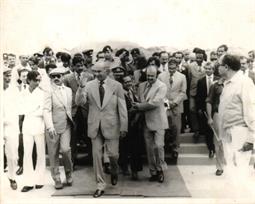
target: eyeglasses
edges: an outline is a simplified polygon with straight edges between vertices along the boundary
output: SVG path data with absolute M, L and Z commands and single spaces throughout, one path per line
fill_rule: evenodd
M 57 75 L 51 75 L 50 78 L 52 79 L 57 78 L 61 78 L 61 75 L 59 74 L 55 74 Z

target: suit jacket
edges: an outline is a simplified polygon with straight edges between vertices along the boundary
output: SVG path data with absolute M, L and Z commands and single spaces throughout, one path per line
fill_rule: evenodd
M 147 81 L 140 84 L 138 90 L 138 96 L 141 102 L 138 106 L 139 106 L 139 110 L 144 111 L 145 113 L 145 121 L 147 126 L 149 130 L 155 131 L 161 129 L 167 129 L 168 127 L 168 123 L 166 111 L 164 105 L 164 100 L 166 96 L 167 91 L 167 87 L 164 83 L 157 79 L 152 85 L 146 97 L 144 95 L 145 90 L 148 83 Z
M 68 124 L 68 121 L 71 121 L 71 125 L 73 123 L 71 111 L 72 105 L 72 93 L 71 89 L 63 85 L 66 95 L 67 103 L 64 102 L 61 91 L 56 85 L 52 84 L 51 86 L 51 90 L 45 92 L 45 95 L 43 112 L 45 123 L 47 129 L 51 128 L 55 128 L 55 129 L 58 134 L 62 134 L 65 130 Z
M 99 87 L 99 81 L 96 79 L 88 82 L 84 88 L 79 88 L 77 92 L 75 101 L 77 105 L 84 105 L 87 101 L 89 105 L 88 124 L 88 136 L 91 138 L 95 138 L 97 135 L 100 127 L 104 137 L 107 139 L 118 139 L 121 131 L 127 131 L 128 125 L 128 120 L 126 104 L 124 96 L 124 91 L 121 84 L 114 80 L 107 77 L 104 86 L 105 92 L 103 100 L 102 107 L 100 102 Z
M 75 74 L 74 72 L 65 76 L 64 80 L 63 78 L 63 82 L 67 87 L 71 88 L 72 92 L 72 116 L 74 117 L 76 114 L 78 106 L 76 105 L 75 100 L 76 93 L 78 89 L 79 85 L 77 80 L 75 76 Z M 89 73 L 85 73 L 85 71 L 81 76 L 81 80 L 88 80 L 88 81 L 93 79 L 93 75 Z M 87 105 L 84 105 L 83 108 L 86 109 L 88 108 Z
M 206 99 L 208 95 L 207 91 L 207 87 L 206 76 L 204 76 L 204 77 L 198 80 L 197 86 L 196 103 L 198 111 L 200 109 L 204 111 L 206 111 Z M 215 81 L 219 79 L 218 77 L 214 75 L 213 77 L 213 81 Z
M 183 103 L 182 103 L 187 97 L 186 93 L 187 87 L 186 79 L 185 75 L 181 73 L 176 71 L 173 76 L 173 82 L 171 87 L 170 82 L 170 73 L 168 72 L 164 72 L 159 75 L 158 78 L 160 80 L 164 83 L 165 83 L 167 87 L 167 91 L 166 98 L 170 101 L 177 104 L 178 105 L 176 108 L 176 109 L 178 113 L 182 113 L 183 111 Z

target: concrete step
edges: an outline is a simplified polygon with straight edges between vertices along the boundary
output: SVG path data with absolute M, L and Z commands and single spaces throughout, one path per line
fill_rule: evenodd
M 215 165 L 215 158 L 210 159 L 208 156 L 208 154 L 179 154 L 179 155 L 177 163 L 179 165 Z
M 181 142 L 180 147 L 179 153 L 194 154 L 208 154 L 208 150 L 206 145 L 202 143 L 195 144 L 191 143 L 182 143 Z
M 180 143 L 194 143 L 193 138 L 193 133 L 183 133 L 182 135 L 181 133 L 179 139 Z M 199 139 L 198 143 L 205 143 L 205 136 L 201 135 L 199 138 Z

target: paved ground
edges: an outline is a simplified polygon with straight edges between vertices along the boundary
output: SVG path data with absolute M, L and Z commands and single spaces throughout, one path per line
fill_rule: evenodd
M 252 181 L 253 187 L 245 188 L 245 183 L 241 183 L 238 187 L 238 190 L 234 190 L 233 186 L 227 179 L 224 174 L 219 177 L 215 176 L 215 167 L 211 165 L 205 166 L 189 166 L 185 165 L 183 166 L 178 166 L 179 170 L 182 175 L 186 185 L 191 195 L 191 198 L 178 198 L 174 200 L 174 203 L 218 203 L 255 203 L 255 171 L 251 173 L 250 177 L 250 181 Z M 76 202 L 86 199 L 86 203 L 95 201 L 95 199 L 89 199 L 93 197 L 74 197 L 70 196 L 60 197 L 50 197 L 55 191 L 53 186 L 53 182 L 51 179 L 49 169 L 47 169 L 45 180 L 46 185 L 42 189 L 38 190 L 33 190 L 30 192 L 25 193 L 21 193 L 20 191 L 23 185 L 22 182 L 22 176 L 18 176 L 18 190 L 14 191 L 10 189 L 8 180 L 7 175 L 3 174 L 1 179 L 2 183 L 2 193 L 1 198 L 4 203 L 44 203 L 44 201 L 48 203 L 52 203 L 59 202 L 64 203 L 68 201 L 69 204 L 71 199 Z M 151 202 L 155 203 L 160 202 L 165 202 L 169 200 L 164 199 L 155 199 Z M 144 201 L 144 199 L 137 199 L 134 201 L 139 202 Z M 61 175 L 64 179 L 63 169 L 61 169 Z M 128 199 L 122 199 L 122 203 L 128 201 Z M 83 168 L 92 168 L 90 167 L 80 167 Z M 113 203 L 115 201 L 118 199 L 113 199 Z M 145 201 L 150 201 L 150 198 Z M 105 199 L 100 199 L 101 201 Z M 139 185 L 139 182 L 136 183 Z

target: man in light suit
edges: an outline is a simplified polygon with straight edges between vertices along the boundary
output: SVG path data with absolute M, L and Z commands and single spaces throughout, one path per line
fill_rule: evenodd
M 178 63 L 173 57 L 168 63 L 168 68 L 169 72 L 165 72 L 161 73 L 158 77 L 158 79 L 165 83 L 167 87 L 167 94 L 166 96 L 168 108 L 167 112 L 168 118 L 169 127 L 173 133 L 173 142 L 172 140 L 173 145 L 172 150 L 173 156 L 177 159 L 178 155 L 179 141 L 179 137 L 181 129 L 181 115 L 183 112 L 183 101 L 187 98 L 186 93 L 187 85 L 185 75 L 179 72 L 177 72 Z
M 111 168 L 111 184 L 116 186 L 118 178 L 118 163 L 119 137 L 123 138 L 126 136 L 128 121 L 126 104 L 124 96 L 124 92 L 121 83 L 111 79 L 107 76 L 109 72 L 109 64 L 103 61 L 98 61 L 92 68 L 96 79 L 90 81 L 85 84 L 80 84 L 76 96 L 76 105 L 84 105 L 87 101 L 89 105 L 88 126 L 88 137 L 90 137 L 92 142 L 93 163 L 96 181 L 97 185 L 97 189 L 93 196 L 96 198 L 102 196 L 106 185 L 105 176 L 103 171 L 102 158 L 103 154 L 102 150 L 104 146 L 107 155 L 109 156 Z
M 145 142 L 146 146 L 148 163 L 151 176 L 149 181 L 157 181 L 161 183 L 164 181 L 164 176 L 163 171 L 167 169 L 167 165 L 164 159 L 164 137 L 165 131 L 168 127 L 168 124 L 166 112 L 164 105 L 164 101 L 167 92 L 167 88 L 165 84 L 157 79 L 157 66 L 148 66 L 146 73 L 147 77 L 147 81 L 140 84 L 138 91 L 138 96 L 140 100 L 140 103 L 134 103 L 134 109 L 144 112 L 145 116 L 144 133 Z
M 44 109 L 44 118 L 47 131 L 46 138 L 48 149 L 49 156 L 50 160 L 51 172 L 52 177 L 55 182 L 55 189 L 62 189 L 63 185 L 60 178 L 59 165 L 59 148 L 62 153 L 67 185 L 71 186 L 73 181 L 72 178 L 72 164 L 70 143 L 71 135 L 71 129 L 73 125 L 71 110 L 72 106 L 72 93 L 71 89 L 63 85 L 63 75 L 65 72 L 65 68 L 62 67 L 53 69 L 50 73 L 51 83 L 51 90 L 45 92 Z

